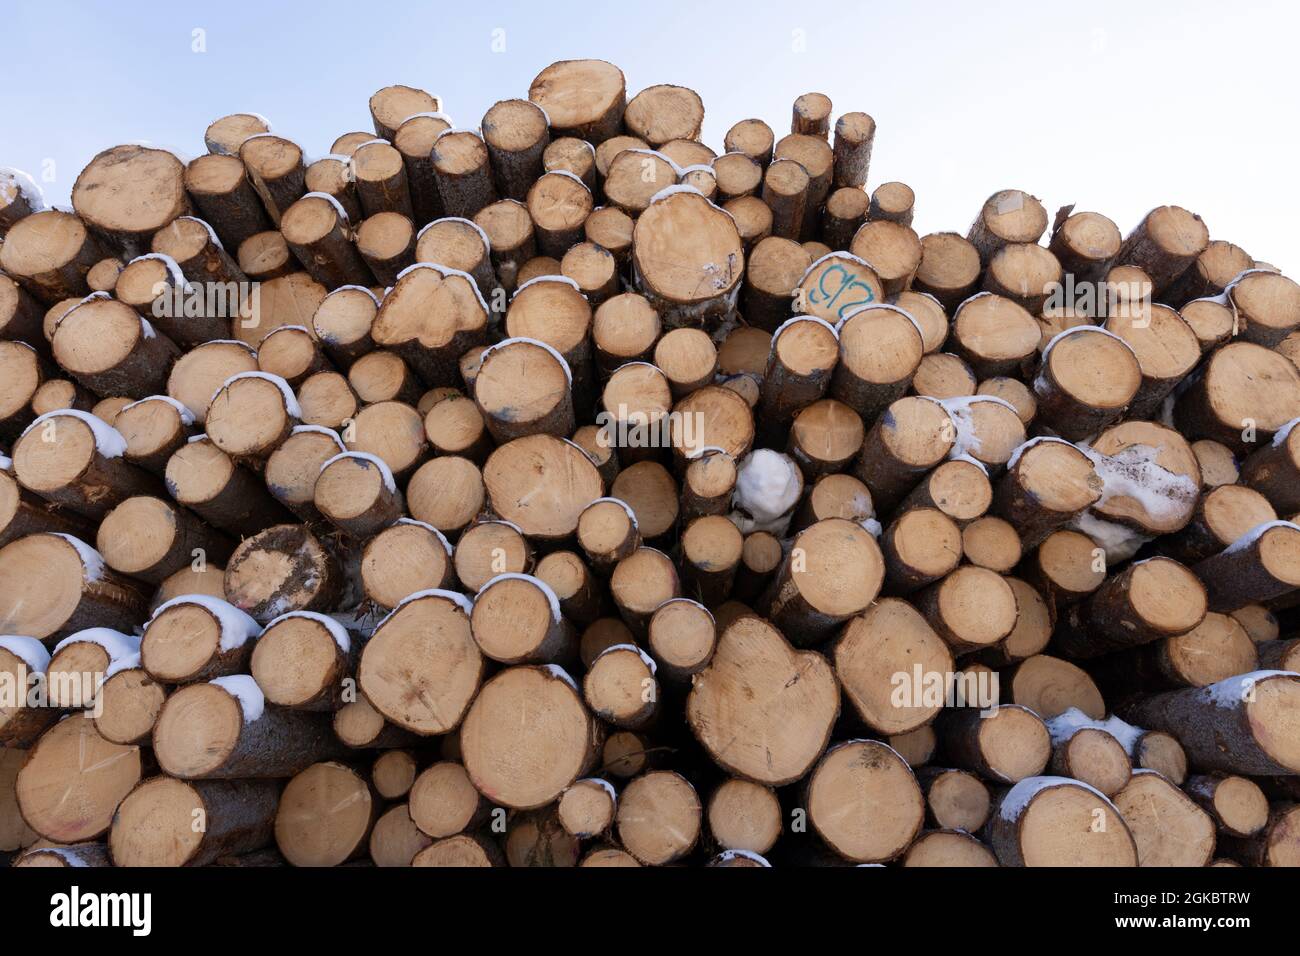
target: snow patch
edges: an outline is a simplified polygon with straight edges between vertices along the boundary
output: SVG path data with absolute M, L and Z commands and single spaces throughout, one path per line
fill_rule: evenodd
M 1300 679 L 1300 675 L 1295 672 L 1279 670 L 1261 670 L 1231 677 L 1201 689 L 1200 693 L 1217 707 L 1234 708 L 1243 703 L 1248 696 L 1253 696 L 1254 687 L 1259 681 L 1276 676 L 1288 676 Z
M 126 405 L 120 410 L 123 412 L 148 402 L 160 401 L 171 405 L 178 413 L 184 426 L 192 426 L 195 420 L 193 413 L 179 401 L 167 395 L 153 395 Z
M 1159 465 L 1156 460 L 1159 450 L 1153 446 L 1138 444 L 1127 446 L 1114 455 L 1101 454 L 1086 443 L 1077 447 L 1092 461 L 1095 471 L 1103 483 L 1102 495 L 1093 507 L 1103 505 L 1112 498 L 1122 496 L 1135 499 L 1152 519 L 1159 520 L 1175 517 L 1182 511 L 1194 504 L 1199 494 L 1199 487 L 1189 476 L 1176 474 Z
M 76 643 L 89 643 L 98 645 L 107 653 L 110 662 L 129 655 L 139 653 L 141 638 L 108 628 L 96 627 L 76 632 L 64 638 L 55 645 L 52 656 L 56 656 L 63 648 Z
M 443 533 L 438 529 L 429 523 L 408 517 L 403 517 L 396 520 L 394 524 L 405 524 L 417 526 L 427 530 L 435 535 L 446 552 L 447 556 L 451 557 L 453 553 L 453 548 Z M 499 522 L 509 524 L 517 530 L 519 530 L 516 526 L 508 522 Z
M 351 639 L 346 629 L 340 622 L 333 618 L 323 614 L 307 611 L 293 611 L 281 615 L 270 621 L 265 628 L 269 631 L 276 624 L 289 619 L 298 618 L 314 621 L 326 628 L 337 645 L 344 654 L 350 653 Z
M 798 502 L 803 485 L 798 467 L 788 456 L 770 449 L 755 449 L 741 461 L 738 468 L 733 503 L 748 519 L 738 524 L 745 533 L 763 530 L 783 533 L 788 522 L 788 514 Z
M 531 575 L 515 572 L 506 572 L 494 576 L 480 588 L 475 597 L 475 602 L 481 599 L 485 592 L 499 582 L 512 579 L 525 581 L 537 587 L 546 597 L 549 603 L 553 620 L 557 623 L 561 621 L 561 608 L 559 598 L 549 584 Z
M 302 410 L 291 388 L 285 379 L 279 376 L 261 371 L 246 371 L 230 376 L 214 393 L 212 397 L 213 402 L 221 392 L 240 379 L 255 378 L 267 381 L 275 385 L 280 391 L 284 400 L 286 410 L 291 417 L 299 420 L 302 416 Z
M 93 414 L 75 409 L 58 409 L 38 416 L 22 433 L 23 437 L 47 421 L 59 417 L 68 417 L 78 419 L 87 425 L 92 431 L 97 451 L 103 458 L 117 458 L 122 456 L 127 448 L 127 442 L 120 432 Z
M 657 670 L 657 664 L 648 654 L 635 644 L 625 643 L 609 646 L 596 655 L 597 660 L 607 654 L 614 651 L 633 651 L 639 656 L 648 669 L 651 675 L 655 675 Z
M 414 601 L 430 597 L 445 599 L 457 605 L 469 618 L 472 614 L 473 608 L 473 601 L 467 596 L 458 592 L 442 589 L 427 589 L 410 594 L 402 599 L 395 607 L 376 624 L 374 630 L 379 630 L 390 618 L 404 607 Z
M 337 432 L 324 426 L 308 424 L 300 424 L 292 428 L 290 436 L 305 433 L 312 433 L 325 435 L 334 440 L 340 452 L 346 451 L 346 447 Z
M 253 723 L 261 717 L 265 709 L 265 695 L 251 676 L 242 674 L 220 677 L 207 682 L 221 688 L 239 701 L 245 723 Z
M 391 494 L 397 494 L 397 486 L 393 475 L 388 465 L 377 456 L 371 453 L 356 451 L 345 451 L 328 459 L 321 465 L 320 472 L 321 474 L 333 463 L 343 459 L 357 459 L 365 461 L 377 467 L 380 472 L 386 490 Z
M 1070 786 L 1082 788 L 1094 794 L 1099 800 L 1118 814 L 1113 804 L 1107 797 L 1094 787 L 1076 779 L 1057 776 L 1037 776 L 1021 780 L 1006 793 L 1000 805 L 999 816 L 1006 821 L 1016 821 L 1033 798 L 1045 789 L 1058 786 Z
M 176 597 L 160 605 L 154 612 L 150 619 L 150 624 L 166 610 L 174 606 L 191 605 L 201 607 L 214 616 L 218 622 L 220 631 L 219 648 L 223 651 L 229 651 L 242 646 L 250 639 L 260 635 L 263 629 L 250 615 L 226 601 L 209 595 L 197 594 L 190 594 Z
M 564 668 L 557 664 L 543 665 L 542 669 L 566 683 L 576 692 L 578 692 L 578 688 L 575 681 Z
M 1300 526 L 1286 520 L 1274 520 L 1256 526 L 1238 538 L 1221 553 L 1230 554 L 1239 552 L 1251 546 L 1268 531 L 1274 528 L 1285 527 L 1300 531 Z
M 65 533 L 53 532 L 54 535 L 68 541 L 76 550 L 85 570 L 85 580 L 89 582 L 100 580 L 103 576 L 106 566 L 104 560 L 97 550 L 80 539 Z
M 338 199 L 332 195 L 324 192 L 314 191 L 303 195 L 300 199 L 315 198 L 322 199 L 326 201 L 334 207 L 340 223 L 345 227 L 350 227 L 350 220 L 346 211 Z
M 1125 722 L 1114 715 L 1105 720 L 1097 720 L 1089 717 L 1077 707 L 1070 707 L 1061 714 L 1046 721 L 1053 744 L 1060 744 L 1069 740 L 1081 729 L 1096 729 L 1106 732 L 1116 739 L 1130 756 L 1134 753 L 1138 743 L 1146 731 Z
M 0 647 L 10 652 L 23 661 L 30 673 L 45 673 L 48 668 L 51 655 L 40 640 L 28 636 L 10 635 L 0 636 Z
M 1086 535 L 1105 551 L 1107 563 L 1113 565 L 1130 559 L 1146 543 L 1151 540 L 1153 536 L 1146 535 L 1119 523 L 1104 520 L 1097 517 L 1090 511 L 1085 511 L 1072 521 L 1069 527 Z

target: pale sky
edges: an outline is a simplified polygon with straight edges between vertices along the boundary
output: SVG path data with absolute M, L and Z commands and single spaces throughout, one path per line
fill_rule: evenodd
M 868 111 L 878 123 L 869 187 L 896 178 L 915 188 L 917 232 L 966 231 L 985 197 L 1001 188 L 1020 187 L 1041 198 L 1051 214 L 1064 203 L 1107 214 L 1127 233 L 1151 206 L 1176 203 L 1202 215 L 1211 232 L 1300 278 L 1300 71 L 1293 45 L 1300 29 L 1300 4 L 1283 0 L 1027 2 L 714 2 L 458 3 L 379 0 L 203 3 L 0 0 L 5 36 L 6 107 L 0 113 L 0 163 L 31 171 L 52 203 L 67 203 L 75 175 L 96 152 L 117 143 L 146 140 L 190 157 L 203 151 L 202 132 L 211 119 L 234 111 L 257 111 L 316 157 L 342 132 L 370 129 L 367 99 L 379 87 L 402 82 L 437 94 L 458 127 L 474 127 L 496 100 L 526 95 L 532 77 L 554 59 L 606 58 L 625 70 L 629 98 L 645 86 L 673 82 L 699 91 L 707 108 L 703 140 L 716 150 L 734 121 L 757 115 L 781 134 L 789 129 L 791 103 L 801 92 L 824 91 L 839 112 Z

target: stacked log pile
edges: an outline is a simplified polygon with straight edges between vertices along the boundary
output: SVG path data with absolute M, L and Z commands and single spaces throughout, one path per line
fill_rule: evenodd
M 373 131 L 345 132 L 315 161 L 254 113 L 221 117 L 204 132 L 208 154 L 187 162 L 153 146 L 112 146 L 78 176 L 70 209 L 46 208 L 28 178 L 0 172 L 0 849 L 18 865 L 743 866 L 1300 865 L 1300 429 L 1300 286 L 1176 205 L 1158 206 L 1124 235 L 1110 218 L 1003 188 L 959 231 L 916 234 L 912 188 L 869 177 L 876 121 L 811 92 L 795 100 L 788 134 L 754 118 L 733 125 L 720 154 L 699 141 L 705 106 L 693 90 L 660 84 L 629 97 L 622 71 L 598 59 L 548 65 L 523 97 L 495 103 L 476 129 L 456 128 L 430 93 L 394 85 L 370 97 Z

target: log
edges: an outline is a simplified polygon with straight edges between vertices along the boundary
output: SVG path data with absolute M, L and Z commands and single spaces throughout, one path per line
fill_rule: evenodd
M 220 340 L 200 344 L 178 358 L 168 377 L 166 394 L 186 407 L 197 423 L 205 423 L 214 393 L 230 378 L 239 374 L 258 370 L 256 353 L 252 347 L 240 341 Z
M 1100 499 L 1103 487 L 1088 456 L 1078 448 L 1063 440 L 1032 440 L 1017 450 L 994 491 L 992 510 L 1018 528 L 1024 547 L 1031 548 L 1041 543 L 1052 533 L 1063 528 Z
M 1211 610 L 1232 611 L 1249 604 L 1264 602 L 1286 596 L 1300 586 L 1300 572 L 1297 568 L 1296 546 L 1300 541 L 1300 529 L 1286 520 L 1260 524 L 1236 540 L 1231 546 L 1195 565 L 1193 571 L 1205 586 Z
M 51 344 L 54 356 L 60 365 L 90 391 L 102 397 L 118 395 L 141 399 L 164 391 L 167 373 L 180 350 L 170 339 L 156 332 L 151 324 L 124 303 L 104 297 L 92 297 L 70 311 L 58 322 Z
M 947 457 L 953 446 L 955 435 L 950 416 L 939 402 L 922 397 L 904 397 L 892 403 L 868 432 L 852 471 L 868 488 L 877 507 L 887 511 L 914 489 L 924 475 Z
M 110 568 L 137 579 L 157 585 L 178 571 L 195 563 L 204 564 L 210 560 L 223 565 L 232 552 L 233 542 L 207 527 L 188 511 L 160 498 L 148 496 L 135 496 L 125 500 L 106 515 L 100 525 L 96 541 L 97 548 Z
M 839 363 L 835 366 L 829 392 L 855 411 L 866 421 L 874 420 L 906 391 L 922 360 L 924 345 L 920 330 L 909 315 L 896 307 L 883 304 L 869 304 L 847 311 L 837 327 L 839 343 Z
M 231 249 L 238 250 L 246 240 L 272 229 L 272 223 L 249 179 L 246 168 L 237 155 L 210 154 L 193 159 L 186 167 L 184 175 L 185 188 L 204 219 L 212 225 L 222 242 Z
M 337 605 L 344 587 L 343 574 L 336 558 L 305 525 L 275 525 L 243 540 L 235 550 L 226 568 L 225 589 L 229 602 L 264 623 L 287 611 L 329 611 Z
M 1198 216 L 1178 206 L 1160 206 L 1150 211 L 1125 239 L 1117 256 L 1119 262 L 1133 264 L 1145 271 L 1152 281 L 1152 291 L 1158 297 L 1191 266 L 1208 245 L 1209 239 L 1208 229 Z
M 98 153 L 78 176 L 72 188 L 72 205 L 81 219 L 127 258 L 143 254 L 152 235 L 189 209 L 184 183 L 184 166 L 171 152 L 140 145 L 122 145 Z
M 1270 821 L 1270 809 L 1267 797 L 1256 783 L 1244 777 L 1225 774 L 1196 774 L 1187 779 L 1184 789 L 1188 796 L 1210 816 L 1220 836 L 1247 840 L 1264 830 Z
M 291 205 L 306 192 L 304 156 L 300 146 L 287 139 L 268 133 L 255 135 L 245 140 L 239 147 L 239 156 L 247 171 L 249 182 L 258 195 L 273 224 L 278 228 L 282 217 Z
M 151 396 L 145 399 L 123 405 L 113 418 L 113 425 L 126 442 L 126 449 L 122 456 L 127 462 L 160 476 L 164 475 L 168 459 L 192 437 L 194 417 L 187 407 L 169 396 Z
M 377 346 L 391 349 L 407 362 L 427 385 L 452 385 L 459 379 L 458 359 L 471 346 L 485 344 L 489 313 L 486 304 L 470 276 L 433 265 L 418 263 L 402 275 L 385 297 L 371 327 L 371 337 Z
M 478 516 L 484 505 L 487 493 L 484 482 L 484 473 L 470 460 L 456 456 L 441 456 L 425 463 L 411 476 L 406 489 L 407 502 L 411 517 L 435 527 L 454 538 Z
M 270 525 L 289 520 L 292 516 L 272 496 L 254 473 L 236 464 L 234 460 L 207 438 L 197 438 L 179 448 L 168 461 L 165 474 L 166 487 L 171 497 L 197 514 L 208 524 L 232 535 L 243 537 L 256 534 Z
M 931 233 L 921 239 L 921 257 L 913 281 L 913 289 L 933 295 L 950 314 L 975 291 L 981 270 L 980 251 L 971 243 L 956 233 Z
M 353 242 L 352 228 L 347 216 L 337 202 L 323 194 L 308 193 L 286 208 L 279 223 L 282 235 L 294 254 L 312 278 L 328 287 L 350 284 L 367 285 L 372 277 Z
M 34 213 L 21 220 L 8 231 L 0 251 L 0 269 L 18 282 L 35 298 L 47 307 L 70 298 L 80 298 L 90 292 L 86 279 L 89 270 L 105 256 L 99 241 L 79 218 L 70 212 L 50 209 Z
M 1137 847 L 1138 866 L 1205 866 L 1214 855 L 1215 831 L 1212 818 L 1169 781 L 1151 770 L 1134 774 L 1128 783 L 1114 796 L 1114 803 L 1132 834 Z
M 1075 283 L 1097 282 L 1103 278 L 1120 251 L 1121 237 L 1118 227 L 1106 216 L 1093 212 L 1072 213 L 1073 206 L 1063 208 L 1057 215 L 1058 221 L 1053 227 L 1048 249 L 1055 255 L 1064 272 L 1072 276 Z
M 1279 274 L 1253 269 L 1231 281 L 1226 296 L 1235 314 L 1234 329 L 1241 328 L 1241 337 L 1251 342 L 1270 348 L 1277 348 L 1283 340 L 1300 326 L 1300 288 L 1295 281 Z
M 651 771 L 632 780 L 622 792 L 616 815 L 616 828 L 619 839 L 631 854 L 643 864 L 659 866 L 672 863 L 691 851 L 699 838 L 703 814 L 700 800 L 693 786 L 683 776 L 671 771 Z
M 1134 838 L 1115 804 L 1090 787 L 1066 777 L 1026 777 L 1003 796 L 989 826 L 990 842 L 1001 866 L 1138 866 L 1138 851 Z
M 410 519 L 400 519 L 379 532 L 367 541 L 362 552 L 360 570 L 362 587 L 367 598 L 382 608 L 394 608 L 409 594 L 432 589 L 446 588 L 454 583 L 458 575 L 467 587 L 475 587 L 474 578 L 457 566 L 453 568 L 451 546 L 435 528 Z
M 115 866 L 206 866 L 221 857 L 257 851 L 270 843 L 280 792 L 274 780 L 199 780 L 187 782 L 159 775 L 141 783 L 124 799 L 115 816 L 108 842 Z
M 295 866 L 338 866 L 362 854 L 368 846 L 368 840 L 377 812 L 377 804 L 365 780 L 353 769 L 341 763 L 327 761 L 313 764 L 295 775 L 285 786 L 275 813 L 274 834 L 276 845 L 289 863 Z

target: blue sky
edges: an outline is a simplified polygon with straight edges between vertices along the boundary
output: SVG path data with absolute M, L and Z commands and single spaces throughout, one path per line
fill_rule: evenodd
M 784 133 L 795 96 L 814 89 L 831 95 L 836 113 L 863 109 L 879 123 L 869 185 L 900 178 L 917 190 L 917 231 L 966 230 L 984 198 L 1001 187 L 1019 187 L 1039 195 L 1051 213 L 1066 202 L 1105 213 L 1126 233 L 1150 206 L 1174 202 L 1202 214 L 1214 238 L 1228 239 L 1293 275 L 1300 275 L 1300 190 L 1295 185 L 1300 142 L 1300 75 L 1293 47 L 1300 5 L 1277 0 L 1129 2 L 773 2 L 537 3 L 347 2 L 77 2 L 0 0 L 0 20 L 6 27 L 4 75 L 11 93 L 0 116 L 0 163 L 31 171 L 53 202 L 65 203 L 77 173 L 97 151 L 120 142 L 146 140 L 196 156 L 208 121 L 229 112 L 255 110 L 316 157 L 342 132 L 370 128 L 366 99 L 382 85 L 405 82 L 438 94 L 458 126 L 474 127 L 493 101 L 525 94 L 533 76 L 552 60 L 585 56 L 606 58 L 623 67 L 631 94 L 663 81 L 694 87 L 707 106 L 703 141 L 718 150 L 725 130 L 738 119 L 757 115 Z M 198 29 L 206 52 L 193 51 Z

